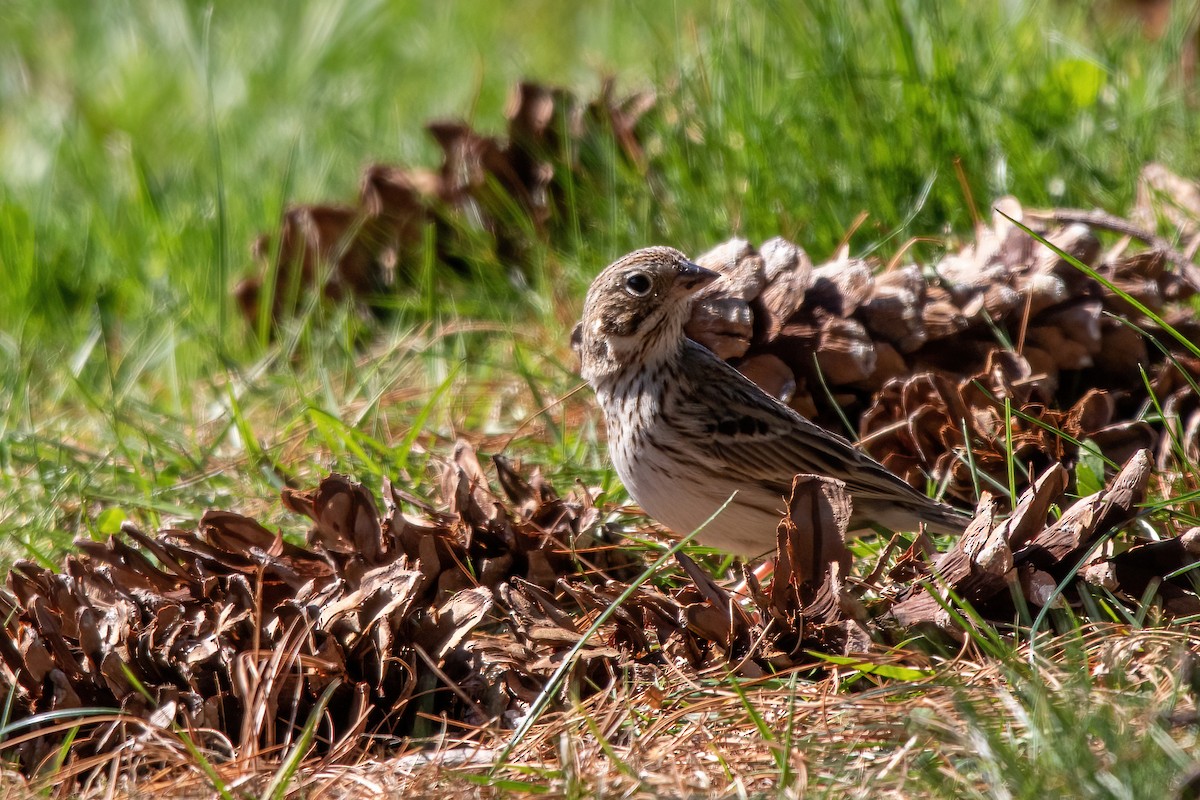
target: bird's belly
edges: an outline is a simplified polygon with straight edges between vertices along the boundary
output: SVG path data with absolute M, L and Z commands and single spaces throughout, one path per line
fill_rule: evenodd
M 783 514 L 784 500 L 757 487 L 748 487 L 708 470 L 685 456 L 672 456 L 656 448 L 647 448 L 639 452 L 636 458 L 629 458 L 614 449 L 613 460 L 618 473 L 630 494 L 649 515 L 682 537 L 705 525 L 695 538 L 701 543 L 750 557 L 761 555 L 774 548 L 778 523 Z

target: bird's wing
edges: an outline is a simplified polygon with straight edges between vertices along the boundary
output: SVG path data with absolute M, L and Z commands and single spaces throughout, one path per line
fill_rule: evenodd
M 693 392 L 682 392 L 677 405 L 681 418 L 675 422 L 718 458 L 745 479 L 784 496 L 790 489 L 792 475 L 804 473 L 835 477 L 845 482 L 850 493 L 860 500 L 907 501 L 932 507 L 941 507 L 839 435 L 828 432 L 776 400 L 702 346 L 689 340 L 684 349 L 684 374 L 692 377 Z

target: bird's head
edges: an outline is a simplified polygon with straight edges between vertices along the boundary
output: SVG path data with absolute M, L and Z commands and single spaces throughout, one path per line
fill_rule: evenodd
M 587 294 L 580 331 L 583 378 L 593 382 L 631 363 L 645 363 L 651 365 L 680 346 L 696 293 L 719 277 L 717 273 L 694 264 L 681 252 L 669 247 L 658 246 L 638 250 L 621 258 L 603 270 L 593 282 Z

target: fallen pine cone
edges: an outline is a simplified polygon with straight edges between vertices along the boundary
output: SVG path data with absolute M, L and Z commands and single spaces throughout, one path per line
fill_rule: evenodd
M 95 706 L 122 710 L 116 721 L 77 720 L 82 732 L 67 745 L 74 759 L 99 755 L 172 724 L 233 746 L 232 759 L 269 751 L 290 739 L 309 714 L 321 712 L 326 758 L 358 759 L 362 740 L 402 743 L 418 719 L 411 705 L 474 729 L 478 735 L 524 718 L 570 651 L 576 652 L 561 698 L 627 681 L 652 685 L 664 668 L 700 679 L 715 667 L 752 677 L 812 663 L 811 651 L 874 658 L 882 652 L 873 641 L 922 632 L 961 638 L 963 631 L 945 611 L 955 597 L 970 602 L 985 619 L 1008 624 L 1017 586 L 1028 604 L 1077 603 L 1079 587 L 1095 584 L 1134 609 L 1153 584 L 1165 614 L 1194 614 L 1200 603 L 1192 582 L 1174 577 L 1197 559 L 1196 529 L 1113 553 L 1092 552 L 1093 544 L 1131 520 L 1145 493 L 1152 461 L 1147 450 L 1138 451 L 1104 489 L 1067 507 L 1056 521 L 1049 511 L 1062 502 L 1068 474 L 1060 465 L 1044 471 L 1006 520 L 986 494 L 969 529 L 946 553 L 930 560 L 917 545 L 890 562 L 890 546 L 869 576 L 858 575 L 845 542 L 852 501 L 839 481 L 797 475 L 779 529 L 776 574 L 767 589 L 748 576 L 749 604 L 682 554 L 676 589 L 642 585 L 618 605 L 638 567 L 625 552 L 604 544 L 613 534 L 585 494 L 563 500 L 535 473 L 523 475 L 502 458 L 492 461 L 501 491 L 494 492 L 471 447 L 458 445 L 443 471 L 444 508 L 434 509 L 387 484 L 382 506 L 359 484 L 334 474 L 308 492 L 284 491 L 284 504 L 311 522 L 306 546 L 293 545 L 255 521 L 231 512 L 209 511 L 195 531 L 165 530 L 152 537 L 129 525 L 107 542 L 81 541 L 60 574 L 29 562 L 16 563 L 0 596 L 5 622 L 0 635 L 0 687 L 11 696 L 10 722 Z M 68 728 L 58 725 L 6 740 L 10 760 L 30 774 L 59 749 Z M 583 636 L 600 613 L 610 616 L 589 639 Z
M 322 300 L 349 301 L 364 312 L 377 313 L 388 306 L 377 299 L 413 281 L 425 256 L 427 228 L 433 228 L 436 261 L 464 273 L 472 235 L 479 234 L 492 243 L 491 258 L 498 263 L 522 266 L 527 260 L 527 230 L 543 236 L 561 217 L 565 182 L 602 169 L 573 156 L 596 138 L 615 142 L 622 158 L 637 165 L 645 161 L 637 124 L 655 104 L 655 94 L 646 91 L 617 99 L 612 81 L 606 81 L 598 97 L 585 103 L 566 90 L 525 81 L 515 85 L 507 114 L 507 137 L 484 136 L 461 121 L 434 121 L 426 129 L 442 151 L 442 164 L 435 170 L 372 163 L 363 171 L 357 204 L 302 204 L 287 208 L 275 237 L 261 236 L 253 248 L 260 274 L 244 279 L 234 290 L 235 300 L 252 327 L 267 312 L 273 327 L 316 293 Z
M 697 257 L 697 262 L 728 276 L 707 289 L 686 332 L 804 415 L 835 431 L 851 419 L 866 450 L 918 488 L 931 481 L 962 502 L 974 502 L 978 473 L 1007 485 L 1010 453 L 1019 462 L 1018 489 L 1056 463 L 1071 467 L 1080 456 L 1080 441 L 1115 465 L 1148 447 L 1162 470 L 1185 466 L 1179 454 L 1196 452 L 1199 364 L 1172 334 L 1113 290 L 1120 290 L 1194 342 L 1200 340 L 1200 325 L 1185 303 L 1200 292 L 1200 271 L 1156 236 L 1127 221 L 1099 213 L 1064 210 L 1025 212 L 1013 198 L 1003 198 L 991 227 L 979 227 L 975 241 L 928 267 L 888 268 L 840 254 L 834 261 L 814 266 L 801 247 L 781 239 L 769 240 L 759 251 L 738 238 Z M 1104 253 L 1096 229 L 1138 236 L 1154 249 L 1128 253 L 1123 246 Z M 1101 276 L 1095 280 L 1026 234 L 1008 219 L 1020 220 Z M 1141 372 L 1146 372 L 1157 403 L 1170 410 L 1169 425 L 1137 418 L 1151 401 Z M 1188 378 L 1167 388 L 1167 374 Z

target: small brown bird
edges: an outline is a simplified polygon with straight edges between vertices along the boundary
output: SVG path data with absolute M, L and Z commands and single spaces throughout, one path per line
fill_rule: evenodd
M 824 430 L 764 392 L 721 359 L 683 334 L 696 293 L 721 276 L 690 262 L 683 253 L 668 247 L 651 247 L 628 254 L 602 271 L 588 290 L 580 334 L 582 375 L 592 386 L 605 417 L 612 461 L 627 490 L 647 513 L 679 534 L 691 533 L 733 496 L 732 502 L 696 536 L 700 542 L 746 556 L 759 556 L 774 548 L 777 528 L 794 475 L 804 473 L 843 480 L 853 500 L 852 530 L 873 523 L 899 530 L 916 530 L 921 522 L 936 532 L 961 533 L 971 517 L 925 496 L 841 437 Z

